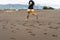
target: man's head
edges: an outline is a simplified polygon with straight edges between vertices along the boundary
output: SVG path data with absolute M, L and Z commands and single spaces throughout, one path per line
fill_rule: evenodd
M 29 0 L 32 1 L 34 0 Z
M 29 3 L 29 5 L 34 5 L 35 4 L 33 0 L 30 0 Z

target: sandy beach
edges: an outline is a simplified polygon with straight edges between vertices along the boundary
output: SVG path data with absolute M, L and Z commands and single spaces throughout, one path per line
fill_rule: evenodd
M 60 40 L 60 10 L 35 10 L 35 13 L 38 14 L 38 22 L 36 18 L 36 17 L 31 14 L 29 19 L 27 23 L 25 20 L 27 15 L 27 11 L 22 9 L 17 11 L 15 10 L 0 10 L 0 40 Z

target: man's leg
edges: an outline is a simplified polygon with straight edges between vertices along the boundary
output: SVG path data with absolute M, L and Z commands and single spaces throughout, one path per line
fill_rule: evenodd
M 31 11 L 33 16 L 36 16 L 37 21 L 38 20 L 38 16 L 35 12 L 33 8 Z
M 28 20 L 29 18 L 30 12 L 28 12 L 27 17 Z
M 29 18 L 30 13 L 30 9 L 28 9 L 27 12 L 27 19 L 26 20 L 30 19 Z

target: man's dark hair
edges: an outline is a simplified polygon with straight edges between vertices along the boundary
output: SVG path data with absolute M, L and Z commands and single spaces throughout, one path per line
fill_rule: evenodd
M 29 0 L 32 1 L 34 0 Z
M 33 2 L 33 6 L 35 4 L 33 0 L 30 0 L 29 3 L 30 5 L 30 2 Z
M 29 5 L 31 1 L 32 2 L 31 6 L 30 4 L 28 8 L 31 9 L 33 9 L 34 4 L 35 4 L 33 0 L 30 0 L 29 3 Z

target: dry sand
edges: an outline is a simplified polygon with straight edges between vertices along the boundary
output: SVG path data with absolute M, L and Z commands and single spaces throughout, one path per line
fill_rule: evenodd
M 9 10 L 0 10 L 0 40 L 60 40 L 60 10 L 36 10 L 35 14 L 36 12 L 38 15 L 38 22 L 35 17 L 35 16 L 30 15 L 30 17 L 28 21 L 29 22 L 25 22 L 27 12 L 25 11 L 27 10 L 18 10 L 20 11 L 11 10 L 13 11 Z

